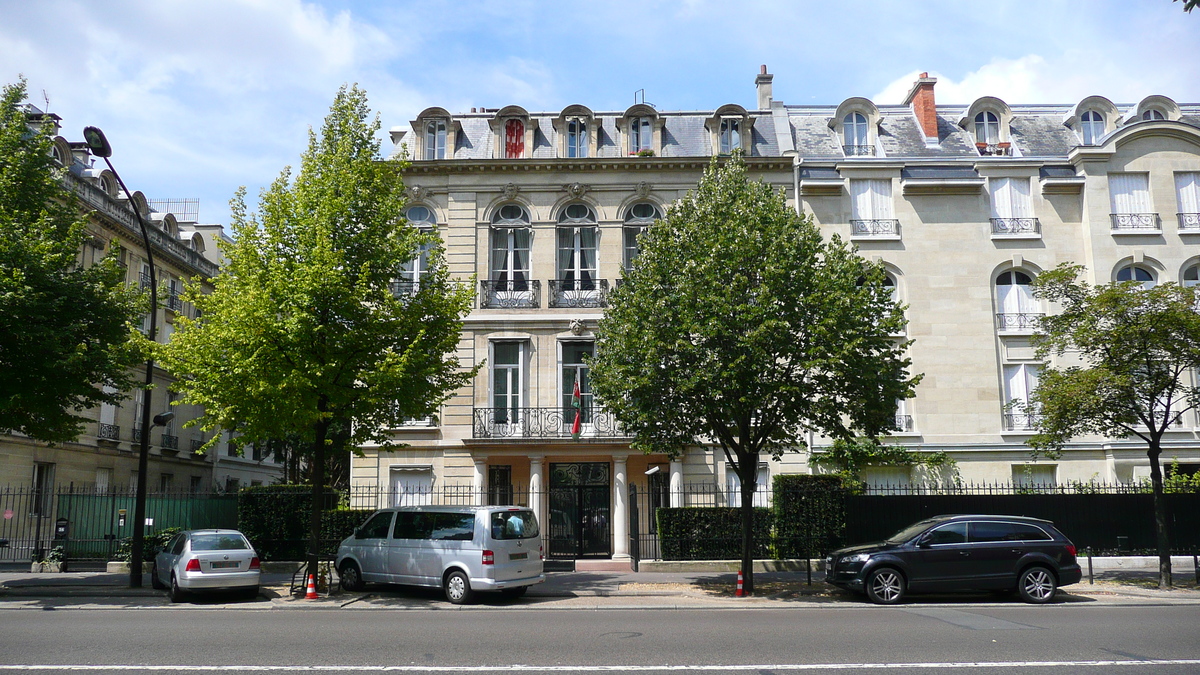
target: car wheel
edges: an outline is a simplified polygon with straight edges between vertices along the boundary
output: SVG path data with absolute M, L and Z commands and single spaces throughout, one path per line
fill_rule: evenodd
M 873 571 L 868 577 L 865 587 L 867 596 L 874 604 L 897 604 L 904 598 L 906 584 L 904 578 L 898 570 L 884 567 Z
M 528 586 L 521 586 L 519 587 L 509 588 L 501 590 L 500 593 L 503 598 L 510 599 L 514 599 L 522 597 L 528 589 Z
M 171 602 L 176 603 L 184 601 L 185 597 L 185 592 L 179 587 L 176 576 L 172 574 L 171 579 L 169 595 Z
M 444 584 L 444 589 L 446 597 L 452 604 L 466 604 L 470 602 L 473 596 L 469 581 L 466 575 L 461 570 L 454 570 L 446 576 Z
M 1017 589 L 1021 599 L 1028 603 L 1043 604 L 1053 599 L 1057 589 L 1055 577 L 1049 569 L 1039 566 L 1027 568 L 1020 576 Z
M 156 561 L 152 566 L 151 573 L 151 585 L 154 590 L 166 590 L 167 586 L 161 581 Z
M 365 585 L 362 579 L 361 573 L 358 567 L 354 562 L 348 561 L 339 569 L 340 584 L 342 589 L 354 592 L 362 591 Z

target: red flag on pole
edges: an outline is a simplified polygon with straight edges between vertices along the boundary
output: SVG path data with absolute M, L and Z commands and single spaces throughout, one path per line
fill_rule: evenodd
M 572 405 L 575 409 L 575 415 L 571 430 L 573 440 L 578 440 L 581 432 L 581 408 L 582 410 L 581 394 L 578 380 L 575 380 L 572 398 Z

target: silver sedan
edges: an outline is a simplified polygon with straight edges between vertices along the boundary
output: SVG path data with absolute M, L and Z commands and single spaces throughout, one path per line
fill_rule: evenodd
M 180 532 L 155 557 L 151 577 L 153 587 L 157 589 L 169 589 L 172 602 L 181 602 L 189 591 L 241 590 L 249 597 L 257 597 L 261 572 L 260 560 L 252 546 L 243 534 L 235 530 L 196 530 Z

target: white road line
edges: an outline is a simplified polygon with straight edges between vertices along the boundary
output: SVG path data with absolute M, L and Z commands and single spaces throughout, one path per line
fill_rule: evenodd
M 143 672 L 329 672 L 435 672 L 458 673 L 493 672 L 582 672 L 747 671 L 769 670 L 798 671 L 925 669 L 986 669 L 1011 668 L 1164 666 L 1200 665 L 1200 659 L 1149 659 L 1143 660 L 960 662 L 888 663 L 763 664 L 751 665 L 652 665 L 540 666 L 531 665 L 449 666 L 262 665 L 84 665 L 0 664 L 0 671 L 120 671 Z

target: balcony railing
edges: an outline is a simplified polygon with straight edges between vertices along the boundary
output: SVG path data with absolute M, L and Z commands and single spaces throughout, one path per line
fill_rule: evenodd
M 842 147 L 844 155 L 848 157 L 857 156 L 874 156 L 876 153 L 876 148 L 872 145 L 843 145 Z
M 484 280 L 480 282 L 482 291 L 480 303 L 481 308 L 538 308 L 540 304 L 540 280 L 520 281 L 498 281 Z
M 166 300 L 166 304 L 167 308 L 176 312 L 181 312 L 183 308 L 183 302 L 181 297 L 177 294 L 169 294 Z
M 1007 236 L 1040 235 L 1040 222 L 1038 218 L 991 218 L 992 235 Z
M 474 408 L 474 422 L 473 437 L 482 439 L 495 438 L 570 438 L 576 410 L 571 407 L 519 408 Z M 582 409 L 581 438 L 608 438 L 625 436 L 613 414 L 599 407 L 587 407 Z
M 1200 213 L 1178 213 L 1178 227 L 1180 231 L 1196 232 L 1200 232 Z
M 178 450 L 179 440 L 178 436 L 163 433 L 161 437 L 161 447 L 165 450 Z
M 997 329 L 1001 332 L 1030 332 L 1035 331 L 1039 328 L 1041 319 L 1045 314 L 1041 312 L 1027 312 L 1023 313 L 997 313 Z
M 1002 142 L 998 143 L 976 143 L 977 150 L 981 156 L 1011 156 L 1012 152 L 1011 143 L 1007 142 Z
M 1035 429 L 1037 424 L 1041 419 L 1041 415 L 1036 413 L 1006 413 L 1004 416 L 1004 429 L 1007 431 L 1031 431 Z
M 607 306 L 607 296 L 609 288 L 608 280 L 604 279 L 596 280 L 549 280 L 548 307 L 569 308 L 602 308 Z
M 389 283 L 389 289 L 394 297 L 401 298 L 415 294 L 418 288 L 418 283 L 413 280 L 396 280 Z
M 142 273 L 139 275 L 140 279 L 140 288 L 143 290 L 150 288 L 151 284 L 151 279 L 149 274 L 145 273 Z
M 899 220 L 895 219 L 854 219 L 850 221 L 852 233 L 850 234 L 855 237 L 876 237 L 887 238 L 898 237 L 900 232 L 900 227 Z
M 199 453 L 204 443 L 204 441 L 200 439 L 190 439 L 190 452 L 195 453 Z
M 1150 231 L 1155 232 L 1159 230 L 1158 217 L 1158 213 L 1114 213 L 1110 214 L 1112 231 L 1117 232 L 1127 232 Z
M 120 441 L 120 427 L 116 425 L 101 423 L 98 427 L 97 437 L 101 439 L 116 441 Z
M 911 415 L 897 414 L 895 417 L 895 429 L 901 432 L 912 432 L 914 429 L 914 422 Z
M 135 425 L 132 430 L 131 439 L 133 443 L 141 443 L 142 435 L 140 426 L 140 422 L 135 420 Z

